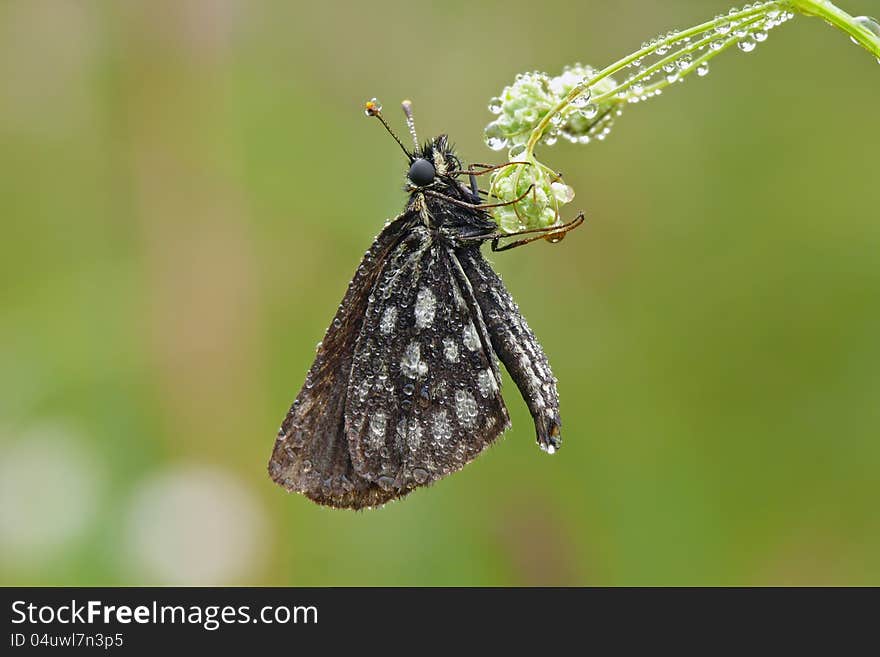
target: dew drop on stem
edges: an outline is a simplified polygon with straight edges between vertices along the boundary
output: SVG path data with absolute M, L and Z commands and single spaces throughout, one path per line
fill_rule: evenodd
M 854 22 L 871 32 L 876 36 L 880 37 L 880 22 L 873 18 L 868 16 L 858 16 L 853 19 Z M 858 41 L 852 36 L 850 38 L 853 43 L 860 45 Z
M 757 44 L 753 39 L 749 38 L 745 38 L 738 42 L 737 47 L 742 51 L 747 53 L 751 52 L 755 49 Z
M 572 100 L 572 105 L 578 108 L 586 107 L 589 103 L 592 95 L 590 89 L 585 89 L 577 96 Z
M 880 22 L 871 17 L 865 16 L 859 16 L 852 19 L 857 23 L 871 32 L 880 38 Z

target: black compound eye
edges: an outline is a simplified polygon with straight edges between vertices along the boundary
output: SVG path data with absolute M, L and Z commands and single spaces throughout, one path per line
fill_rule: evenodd
M 417 158 L 412 164 L 408 173 L 408 177 L 413 184 L 420 187 L 429 185 L 433 182 L 435 175 L 435 170 L 433 165 L 427 160 L 423 158 Z

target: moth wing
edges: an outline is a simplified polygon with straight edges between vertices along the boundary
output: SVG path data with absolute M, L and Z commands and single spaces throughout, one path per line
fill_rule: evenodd
M 394 496 L 358 474 L 352 466 L 349 446 L 345 430 L 345 405 L 355 346 L 362 329 L 371 290 L 382 272 L 388 257 L 409 231 L 413 216 L 405 213 L 390 223 L 382 230 L 366 253 L 355 274 L 334 318 L 317 350 L 316 357 L 307 375 L 306 380 L 283 422 L 276 439 L 268 468 L 271 478 L 289 491 L 300 492 L 319 503 L 331 506 L 357 508 L 382 504 Z
M 458 249 L 457 255 L 465 273 L 473 287 L 475 297 L 482 311 L 494 350 L 505 366 L 526 402 L 535 423 L 538 444 L 546 451 L 553 452 L 561 446 L 559 400 L 555 378 L 543 349 L 498 275 L 477 249 Z
M 509 426 L 509 417 L 501 397 L 499 373 L 480 309 L 452 249 L 420 227 L 395 249 L 373 292 L 355 354 L 345 412 L 347 433 L 355 472 L 397 497 L 456 471 L 475 458 Z

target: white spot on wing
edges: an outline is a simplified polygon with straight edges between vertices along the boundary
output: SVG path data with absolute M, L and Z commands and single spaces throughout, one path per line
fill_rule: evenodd
M 468 427 L 472 427 L 475 423 L 478 412 L 477 404 L 472 394 L 464 390 L 457 390 L 455 394 L 456 412 L 456 416 L 461 424 Z
M 452 430 L 446 410 L 440 410 L 434 413 L 432 427 L 432 434 L 435 443 L 442 444 L 448 442 L 450 439 L 452 434 Z
M 414 379 L 423 377 L 427 374 L 428 366 L 426 362 L 421 359 L 420 347 L 418 341 L 412 341 L 407 347 L 400 363 L 401 372 L 406 376 Z
M 488 369 L 480 371 L 477 376 L 477 382 L 480 393 L 483 398 L 488 398 L 493 392 L 497 391 L 497 384 L 494 375 L 491 370 Z
M 428 288 L 421 288 L 418 293 L 414 308 L 415 322 L 417 328 L 422 329 L 431 325 L 434 320 L 436 308 L 436 299 L 433 293 Z
M 455 341 L 451 338 L 443 338 L 444 354 L 445 358 L 451 363 L 455 363 L 458 362 L 459 355 L 458 351 L 458 347 Z
M 472 322 L 470 322 L 464 326 L 463 333 L 463 343 L 466 348 L 471 351 L 476 351 L 479 346 L 479 338 L 476 330 Z
M 377 412 L 371 417 L 369 427 L 369 442 L 376 447 L 382 447 L 385 443 L 385 437 L 387 422 L 387 418 L 385 414 L 381 412 Z
M 384 312 L 380 322 L 380 331 L 386 335 L 392 332 L 396 324 L 397 316 L 397 308 L 394 306 L 389 306 Z

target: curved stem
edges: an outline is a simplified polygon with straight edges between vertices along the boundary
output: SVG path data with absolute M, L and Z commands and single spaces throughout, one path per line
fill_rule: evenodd
M 850 15 L 828 0 L 781 0 L 777 2 L 761 3 L 744 10 L 720 15 L 714 19 L 658 40 L 611 64 L 589 79 L 576 86 L 547 113 L 532 131 L 526 146 L 526 151 L 530 156 L 555 115 L 567 108 L 575 99 L 589 90 L 593 85 L 638 61 L 663 49 L 696 35 L 700 35 L 733 21 L 740 22 L 744 25 L 753 25 L 771 11 L 791 9 L 805 15 L 822 17 L 833 26 L 847 33 L 854 40 L 880 60 L 880 37 Z M 682 54 L 694 51 L 694 46 L 689 46 L 661 61 L 667 62 Z M 628 88 L 635 79 L 616 87 L 615 93 Z M 708 54 L 700 59 L 704 63 L 715 54 Z M 711 37 L 704 37 L 699 43 L 709 42 Z M 610 94 L 602 94 L 601 99 L 606 100 Z M 640 75 L 637 79 L 648 76 Z
M 781 10 L 788 2 L 767 3 L 742 11 L 721 15 L 712 20 L 673 34 L 648 45 L 606 67 L 591 78 L 574 87 L 568 94 L 547 113 L 533 130 L 526 145 L 527 153 L 532 153 L 537 143 L 546 130 L 553 116 L 563 110 L 593 85 L 625 68 L 634 62 L 652 54 L 658 50 L 670 46 L 674 43 L 708 31 L 731 22 L 758 16 L 764 15 L 775 7 Z
M 826 22 L 847 34 L 880 61 L 880 27 L 871 19 L 853 17 L 828 0 L 771 0 L 748 5 L 742 10 L 733 9 L 710 20 L 682 31 L 671 32 L 644 44 L 641 48 L 582 80 L 545 113 L 530 132 L 523 151 L 517 157 L 531 163 L 532 183 L 542 188 L 560 180 L 561 176 L 538 160 L 533 151 L 557 117 L 567 111 L 578 99 L 588 98 L 599 82 L 606 80 L 600 92 L 590 100 L 592 111 L 589 122 L 576 128 L 578 135 L 591 136 L 596 129 L 603 128 L 600 139 L 606 134 L 613 117 L 606 124 L 601 121 L 613 111 L 618 115 L 624 104 L 643 100 L 659 94 L 665 88 L 696 70 L 700 75 L 705 74 L 708 61 L 737 43 L 746 52 L 750 52 L 756 44 L 765 40 L 768 31 L 794 17 L 795 13 L 823 18 Z M 513 189 L 519 193 L 525 166 L 514 172 Z M 609 77 L 632 67 L 634 73 L 619 83 Z M 530 216 L 523 220 L 518 202 L 511 205 L 522 225 L 529 225 Z M 551 201 L 558 223 L 560 202 L 554 197 Z M 494 192 L 498 178 L 494 173 L 489 194 Z M 644 58 L 651 58 L 645 67 L 641 66 Z
M 792 7 L 799 12 L 808 16 L 817 16 L 823 18 L 833 26 L 847 33 L 855 41 L 880 60 L 880 37 L 862 24 L 856 21 L 854 17 L 836 6 L 828 0 L 789 0 Z
M 659 60 L 630 79 L 611 90 L 591 100 L 597 104 L 614 98 L 617 94 L 630 88 L 636 83 L 649 78 L 655 73 L 669 64 L 674 63 L 683 55 L 693 53 L 708 45 L 719 38 L 717 34 L 710 35 L 692 43 L 685 48 L 675 51 L 670 55 Z M 716 50 L 711 50 L 695 60 L 685 68 L 681 69 L 679 75 L 683 77 L 703 63 L 711 59 L 739 41 L 738 37 L 734 36 L 725 39 L 723 45 Z M 644 89 L 642 94 L 664 88 L 674 82 L 663 80 Z M 737 27 L 744 28 L 749 28 L 758 24 L 764 16 L 756 16 L 745 21 Z M 626 101 L 630 96 L 617 97 L 619 101 Z

